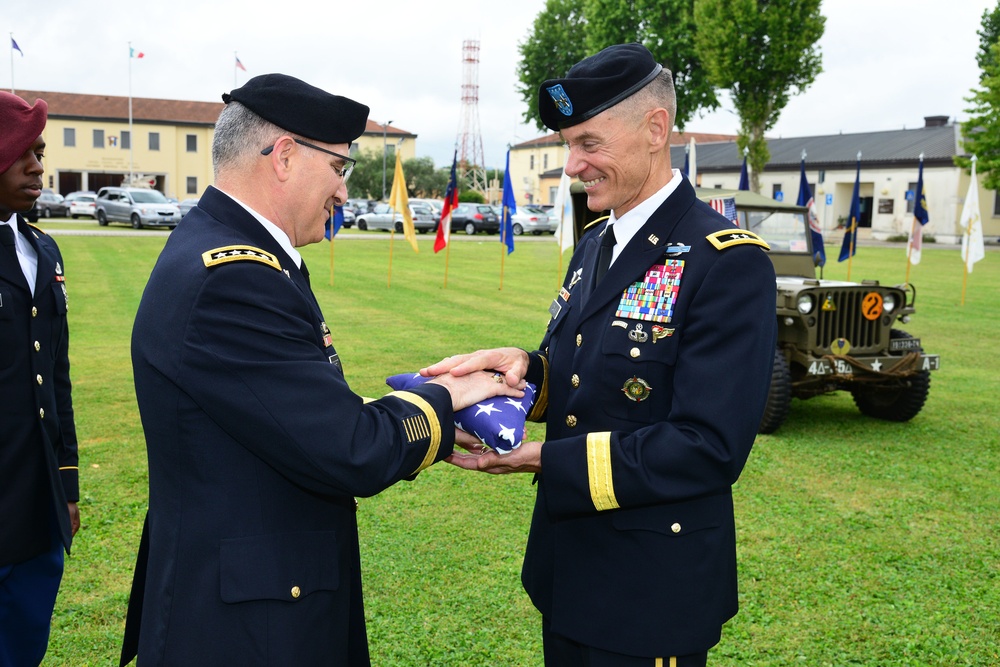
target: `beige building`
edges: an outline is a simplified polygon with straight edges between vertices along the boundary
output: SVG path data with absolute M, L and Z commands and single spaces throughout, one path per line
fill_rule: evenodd
M 132 175 L 134 182 L 151 187 L 180 200 L 199 196 L 213 181 L 211 148 L 215 123 L 224 103 L 137 98 L 131 100 L 132 129 L 129 125 L 129 98 L 125 97 L 21 90 L 15 92 L 31 104 L 40 97 L 49 104 L 48 122 L 43 133 L 46 142 L 45 161 L 45 186 L 63 195 L 80 190 L 97 191 L 100 187 L 122 185 Z M 365 134 L 351 147 L 351 154 L 368 149 L 381 153 L 384 145 L 390 159 L 394 160 L 394 152 L 398 147 L 404 160 L 416 155 L 416 135 L 389 125 L 385 127 L 369 119 Z

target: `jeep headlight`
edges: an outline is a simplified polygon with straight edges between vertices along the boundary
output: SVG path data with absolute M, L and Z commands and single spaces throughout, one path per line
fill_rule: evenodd
M 804 315 L 809 314 L 815 308 L 815 298 L 810 294 L 799 294 L 797 302 L 797 310 Z
M 884 296 L 883 303 L 883 308 L 886 313 L 891 313 L 895 308 L 897 304 L 896 295 L 889 293 Z

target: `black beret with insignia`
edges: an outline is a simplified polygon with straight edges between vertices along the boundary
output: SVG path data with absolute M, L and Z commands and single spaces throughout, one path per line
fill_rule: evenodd
M 348 98 L 331 94 L 289 75 L 273 73 L 253 77 L 242 86 L 221 97 L 226 104 L 232 101 L 239 102 L 266 120 L 289 132 L 330 144 L 351 143 L 363 134 L 366 129 L 369 107 Z
M 581 123 L 612 107 L 638 91 L 649 83 L 663 70 L 646 47 L 636 43 L 611 46 L 581 61 L 572 67 L 564 78 L 547 80 L 541 86 L 539 92 L 539 111 L 541 119 L 545 126 L 555 131 Z

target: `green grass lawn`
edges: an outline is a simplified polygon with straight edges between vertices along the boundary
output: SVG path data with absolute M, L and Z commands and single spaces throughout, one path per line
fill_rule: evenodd
M 917 315 L 903 328 L 922 339 L 926 351 L 942 355 L 941 370 L 933 374 L 930 399 L 920 416 L 903 425 L 862 418 L 846 393 L 794 402 L 789 420 L 775 435 L 759 437 L 736 492 L 741 578 L 741 612 L 726 628 L 710 659 L 715 666 L 987 665 L 1000 663 L 1000 428 L 995 335 L 1000 327 L 1000 253 L 990 251 L 970 277 L 965 307 L 958 306 L 963 276 L 958 251 L 928 248 L 910 277 L 917 287 Z M 520 587 L 519 572 L 534 491 L 528 476 L 492 477 L 440 465 L 361 503 L 359 513 L 369 635 L 373 661 L 376 666 L 469 665 L 541 665 L 540 619 Z M 163 237 L 60 237 L 70 294 L 71 358 L 80 452 L 83 526 L 70 557 L 56 609 L 46 666 L 110 665 L 117 660 L 135 554 L 146 501 L 146 459 L 130 374 L 129 341 L 133 316 Z M 501 250 L 496 236 L 452 245 L 447 289 L 443 289 L 444 255 L 431 252 L 432 236 L 421 236 L 417 255 L 396 235 L 391 288 L 387 288 L 388 239 L 337 240 L 333 287 L 329 283 L 329 243 L 304 248 L 314 287 L 353 389 L 370 397 L 385 393 L 384 376 L 414 369 L 457 351 L 507 344 L 534 347 L 540 340 L 561 275 L 554 242 L 521 243 L 505 261 L 503 290 L 499 290 Z M 904 249 L 861 247 L 852 267 L 852 278 L 901 282 L 906 271 Z M 824 277 L 845 278 L 847 266 L 833 262 Z

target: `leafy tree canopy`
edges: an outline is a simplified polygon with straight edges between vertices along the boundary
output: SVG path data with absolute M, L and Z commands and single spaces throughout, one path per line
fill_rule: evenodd
M 972 95 L 965 100 L 972 105 L 965 111 L 971 115 L 962 125 L 963 147 L 968 156 L 956 156 L 955 163 L 969 171 L 972 153 L 977 156 L 977 173 L 983 175 L 983 184 L 986 189 L 1000 190 L 1000 42 L 996 42 L 990 49 L 990 61 L 983 73 L 980 83 L 981 88 L 972 90 Z
M 819 12 L 820 0 L 694 0 L 694 17 L 699 29 L 694 40 L 713 85 L 729 90 L 741 124 L 737 143 L 740 149 L 749 148 L 748 160 L 753 168 L 751 188 L 759 193 L 758 176 L 770 158 L 764 133 L 773 128 L 791 95 L 804 91 L 821 71 L 821 55 L 816 45 L 824 31 L 825 19 Z
M 991 11 L 985 9 L 982 19 L 982 29 L 976 32 L 980 38 L 980 45 L 976 57 L 978 65 L 984 74 L 988 67 L 996 62 L 996 58 L 992 53 L 992 48 L 1000 39 L 1000 2 L 998 6 Z

